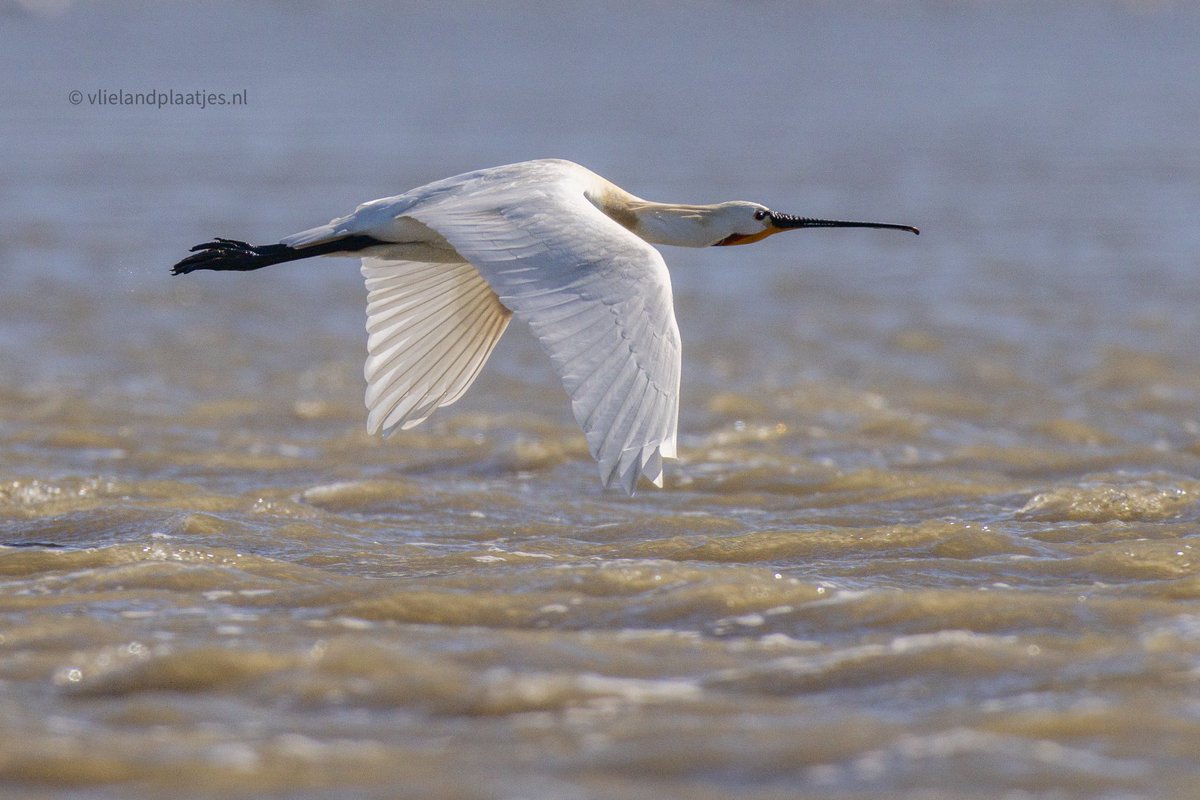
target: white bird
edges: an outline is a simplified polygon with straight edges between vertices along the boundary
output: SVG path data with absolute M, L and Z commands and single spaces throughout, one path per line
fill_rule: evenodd
M 318 255 L 360 256 L 367 289 L 368 356 L 365 367 L 368 432 L 389 434 L 418 425 L 438 408 L 452 404 L 469 388 L 514 314 L 529 325 L 561 378 L 605 487 L 619 486 L 632 495 L 640 475 L 662 487 L 662 458 L 675 458 L 682 351 L 666 264 L 652 244 L 697 247 L 751 243 L 785 230 L 813 227 L 868 227 L 920 232 L 911 226 L 812 219 L 781 214 L 755 203 L 735 201 L 711 205 L 662 204 L 638 198 L 582 166 L 563 160 L 537 160 L 465 173 L 359 206 L 353 213 L 262 247 L 222 238 L 192 248 L 193 254 L 173 266 L 173 275 L 204 269 L 245 271 Z

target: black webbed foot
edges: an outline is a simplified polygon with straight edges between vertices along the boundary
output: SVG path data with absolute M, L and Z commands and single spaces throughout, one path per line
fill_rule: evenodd
M 296 258 L 295 251 L 286 245 L 280 244 L 257 246 L 238 240 L 217 237 L 212 241 L 196 245 L 189 250 L 194 253 L 174 265 L 171 271 L 173 275 L 186 274 L 196 270 L 220 270 L 249 271 Z

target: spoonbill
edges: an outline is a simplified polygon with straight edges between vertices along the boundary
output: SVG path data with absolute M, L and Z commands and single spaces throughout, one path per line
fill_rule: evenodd
M 528 324 L 554 364 L 606 488 L 617 486 L 632 494 L 641 475 L 662 488 L 663 458 L 675 458 L 682 350 L 666 263 L 653 245 L 700 247 L 749 244 L 786 230 L 831 227 L 881 228 L 920 233 L 908 225 L 814 219 L 779 213 L 757 203 L 738 201 L 707 205 L 657 203 L 641 199 L 576 163 L 547 159 L 488 168 L 440 180 L 399 195 L 363 203 L 351 214 L 264 246 L 220 237 L 195 247 L 171 271 L 176 275 L 202 270 L 246 271 L 315 256 L 359 256 L 368 292 L 366 382 L 367 430 L 386 435 L 418 425 L 437 409 L 455 403 L 471 385 L 514 314 Z

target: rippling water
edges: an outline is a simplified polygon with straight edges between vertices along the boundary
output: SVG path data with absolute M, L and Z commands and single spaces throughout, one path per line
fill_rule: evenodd
M 530 3 L 402 7 L 376 5 L 0 6 L 5 89 L 0 175 L 0 657 L 0 793 L 33 797 L 796 798 L 1194 797 L 1200 773 L 1200 143 L 1200 14 L 1192 4 L 861 3 L 570 6 Z M 571 157 L 649 199 L 756 199 L 788 212 L 919 224 L 923 236 L 820 230 L 720 251 L 668 250 L 685 348 L 680 460 L 668 466 L 665 491 L 603 493 L 562 391 L 533 339 L 515 325 L 466 399 L 388 442 L 366 437 L 362 404 L 363 292 L 355 261 L 330 259 L 247 274 L 167 275 L 186 248 L 215 234 L 268 242 L 378 197 L 470 168 L 542 156 Z M 198 109 L 71 105 L 69 91 L 246 90 L 247 107 Z

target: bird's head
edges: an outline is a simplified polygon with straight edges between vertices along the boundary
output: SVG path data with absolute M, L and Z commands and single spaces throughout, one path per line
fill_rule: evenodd
M 711 222 L 712 228 L 730 232 L 714 243 L 715 246 L 739 245 L 760 241 L 768 236 L 788 230 L 816 227 L 857 227 L 904 230 L 919 235 L 919 230 L 915 227 L 894 224 L 813 219 L 776 212 L 760 204 L 741 201 L 735 201 L 717 205 Z

